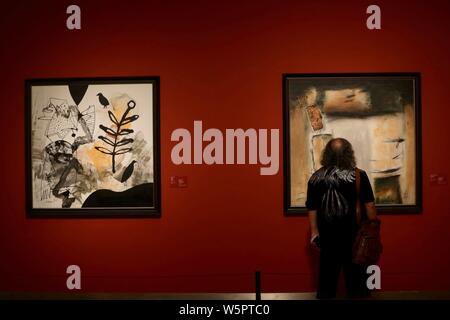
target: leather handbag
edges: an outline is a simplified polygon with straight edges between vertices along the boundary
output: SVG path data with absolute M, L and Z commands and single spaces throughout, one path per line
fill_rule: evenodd
M 380 228 L 381 222 L 379 219 L 371 220 L 363 219 L 360 198 L 360 170 L 356 167 L 355 172 L 357 197 L 356 210 L 356 218 L 359 228 L 353 245 L 352 252 L 353 255 L 352 262 L 358 265 L 365 266 L 376 264 L 378 262 L 383 249 L 380 237 Z

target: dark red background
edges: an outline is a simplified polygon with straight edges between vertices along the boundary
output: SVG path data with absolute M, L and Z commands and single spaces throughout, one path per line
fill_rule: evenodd
M 283 212 L 283 180 L 282 167 L 276 176 L 259 176 L 259 166 L 240 165 L 230 166 L 175 166 L 170 160 L 170 134 L 176 127 L 192 128 L 194 120 L 203 120 L 204 127 L 229 128 L 278 128 L 282 129 L 282 73 L 365 72 L 422 72 L 423 184 L 423 213 L 418 215 L 382 215 L 385 250 L 381 261 L 383 290 L 450 290 L 450 206 L 448 185 L 431 186 L 428 177 L 433 173 L 449 174 L 449 63 L 450 1 L 377 1 L 382 10 L 382 30 L 370 31 L 365 28 L 367 1 L 79 1 L 82 11 L 82 31 L 68 31 L 65 26 L 67 1 L 15 1 L 1 4 L 1 66 L 2 120 L 0 244 L 0 291 L 65 291 L 66 266 L 77 263 L 82 269 L 82 289 L 87 292 L 110 291 L 183 292 L 249 292 L 253 290 L 253 271 L 263 271 L 263 290 L 267 292 L 314 291 L 314 259 L 308 251 L 308 222 L 306 217 L 284 217 Z M 161 79 L 161 135 L 162 217 L 158 219 L 69 219 L 28 219 L 25 213 L 24 78 L 124 76 L 159 75 Z M 188 188 L 169 188 L 171 175 L 188 176 Z

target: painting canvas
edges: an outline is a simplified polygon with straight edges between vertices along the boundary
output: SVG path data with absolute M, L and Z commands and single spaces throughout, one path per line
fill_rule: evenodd
M 285 146 L 285 212 L 294 214 L 306 212 L 305 205 L 308 181 L 313 172 L 319 169 L 322 151 L 329 140 L 338 137 L 346 138 L 353 146 L 358 167 L 366 171 L 370 179 L 378 210 L 386 212 L 419 212 L 421 207 L 420 130 L 420 74 L 408 73 L 376 74 L 288 74 L 283 77 L 284 98 Z
M 28 210 L 31 215 L 104 215 L 114 214 L 159 216 L 159 153 L 158 108 L 159 78 L 151 78 L 115 78 L 28 80 L 26 85 L 27 167 L 27 192 Z

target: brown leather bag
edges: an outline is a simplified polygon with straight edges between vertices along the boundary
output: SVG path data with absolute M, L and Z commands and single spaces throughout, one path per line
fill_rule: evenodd
M 379 219 L 373 220 L 363 220 L 361 212 L 362 211 L 360 199 L 360 171 L 357 167 L 355 171 L 357 197 L 356 212 L 356 217 L 359 228 L 353 247 L 353 263 L 363 266 L 368 266 L 377 263 L 379 259 L 383 249 L 380 237 L 380 228 L 381 222 Z

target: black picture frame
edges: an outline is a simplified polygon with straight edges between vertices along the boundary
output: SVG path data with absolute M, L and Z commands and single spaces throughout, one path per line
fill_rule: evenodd
M 284 180 L 284 214 L 287 216 L 295 216 L 307 214 L 307 208 L 303 205 L 293 205 L 292 195 L 293 191 L 292 186 L 293 169 L 291 168 L 292 144 L 291 129 L 294 130 L 291 121 L 290 109 L 292 110 L 293 103 L 292 99 L 295 94 L 316 83 L 317 87 L 323 89 L 319 95 L 323 98 L 323 90 L 332 87 L 333 79 L 336 80 L 336 88 L 343 88 L 353 82 L 367 83 L 372 79 L 379 82 L 381 81 L 398 80 L 403 79 L 412 81 L 413 87 L 411 94 L 413 99 L 414 111 L 413 109 L 415 131 L 413 135 L 414 139 L 414 163 L 415 165 L 413 170 L 415 177 L 414 185 L 415 199 L 414 203 L 402 204 L 377 204 L 377 211 L 386 214 L 390 213 L 399 214 L 417 214 L 422 212 L 422 164 L 421 119 L 421 74 L 418 72 L 380 72 L 378 73 L 289 73 L 282 74 L 283 120 L 284 129 L 283 132 L 284 166 L 283 170 Z M 304 199 L 306 199 L 307 179 L 305 179 L 302 185 L 306 184 Z M 302 85 L 306 86 L 302 88 L 294 88 Z
M 142 217 L 157 218 L 161 216 L 160 146 L 160 120 L 159 116 L 160 100 L 160 79 L 157 75 L 143 77 L 115 77 L 69 78 L 25 79 L 25 107 L 26 201 L 26 211 L 28 217 L 80 217 L 80 218 L 113 216 L 118 217 Z M 133 174 L 143 157 L 134 154 L 133 147 L 138 138 L 133 129 L 124 129 L 140 121 L 146 124 L 140 124 L 140 129 L 150 125 L 151 129 L 142 129 L 145 133 L 142 138 L 145 142 L 150 142 L 149 147 L 145 147 L 146 156 L 150 150 L 151 157 L 146 164 L 150 171 L 146 172 L 147 176 L 152 176 L 153 181 L 145 181 L 138 192 L 123 194 L 100 194 L 96 201 L 90 201 L 95 205 L 88 207 L 43 207 L 33 203 L 33 180 L 36 180 L 36 174 L 33 170 L 33 120 L 33 105 L 34 99 L 32 95 L 33 87 L 44 92 L 49 88 L 49 93 L 54 88 L 63 88 L 67 86 L 72 99 L 65 104 L 61 102 L 60 111 L 67 107 L 73 111 L 61 113 L 70 118 L 77 112 L 76 125 L 66 130 L 79 131 L 73 127 L 80 126 L 81 118 L 90 119 L 83 122 L 84 126 L 93 128 L 95 125 L 95 130 L 89 129 L 91 139 L 89 143 L 93 144 L 98 142 L 99 135 L 103 135 L 103 140 L 99 143 L 112 142 L 111 130 L 100 128 L 100 124 L 96 122 L 92 125 L 92 118 L 97 118 L 100 110 L 109 116 L 111 122 L 116 121 L 121 124 L 105 123 L 104 127 L 117 128 L 114 145 L 106 148 L 94 147 L 95 151 L 104 151 L 112 153 L 103 153 L 112 158 L 123 156 L 129 153 L 137 158 L 126 166 L 121 166 L 122 172 L 113 170 L 120 167 L 112 159 L 111 172 L 122 175 L 117 183 L 131 184 L 136 183 L 137 179 L 132 180 Z M 59 137 L 64 135 L 57 128 L 64 127 L 64 118 L 58 126 L 52 125 L 52 133 L 55 132 L 59 142 L 59 146 L 55 147 L 55 142 L 49 140 L 50 152 L 43 151 L 46 155 L 51 154 L 54 162 L 61 156 L 61 150 L 65 150 L 61 159 L 75 159 L 70 149 L 83 147 L 80 142 L 75 148 L 75 132 L 70 136 L 74 137 L 73 145 Z M 93 95 L 89 88 L 104 88 L 107 92 L 111 88 L 120 93 L 121 86 L 138 93 L 139 99 L 127 96 L 109 97 L 104 100 L 97 93 L 98 101 L 93 103 Z M 120 120 L 109 115 L 116 106 L 112 101 L 119 101 L 123 107 Z M 140 115 L 133 115 L 133 111 L 144 110 L 136 108 L 138 101 L 146 105 L 151 105 L 151 110 L 146 110 L 141 114 L 146 116 L 139 119 Z M 82 112 L 78 107 L 89 94 L 89 108 Z M 61 198 L 68 203 L 77 201 L 70 199 L 71 192 L 67 191 Z M 54 112 L 52 117 L 44 118 L 50 122 L 56 117 Z M 48 139 L 49 123 L 44 140 Z M 50 198 L 56 188 L 50 188 L 51 195 L 46 197 Z M 119 142 L 128 144 L 119 148 Z M 51 101 L 51 110 L 56 110 Z M 124 143 L 122 136 L 128 138 Z M 118 99 L 127 99 L 127 103 Z M 74 100 L 77 109 L 73 109 Z M 125 190 L 132 190 L 136 185 Z M 115 153 L 109 149 L 119 150 Z M 46 93 L 39 97 L 45 98 Z M 84 141 L 82 136 L 79 141 Z

